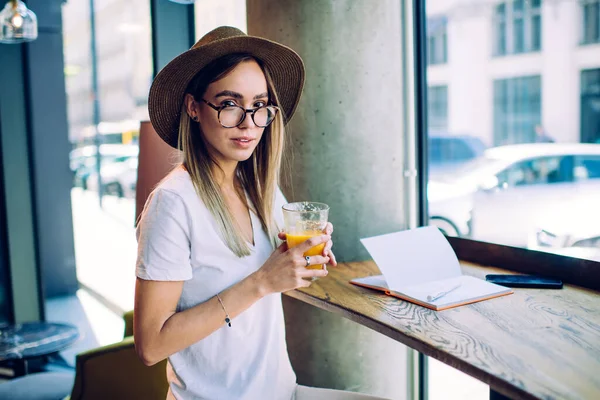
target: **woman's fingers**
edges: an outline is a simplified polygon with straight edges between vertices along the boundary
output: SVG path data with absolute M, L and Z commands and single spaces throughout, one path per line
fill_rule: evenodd
M 278 234 L 278 238 L 281 240 L 286 240 L 286 233 L 282 231 L 283 232 L 279 232 Z
M 330 259 L 330 265 L 335 266 L 333 267 L 337 266 L 337 262 L 336 258 L 334 254 L 330 249 L 328 252 L 328 256 Z
M 304 258 L 302 267 L 303 266 L 308 267 L 308 266 L 312 266 L 326 264 L 331 261 L 329 257 L 319 256 L 309 256 L 309 263 L 308 265 L 304 265 L 305 261 L 305 258 Z
M 332 238 L 328 235 L 321 235 L 319 236 L 315 236 L 308 239 L 292 249 L 302 254 L 306 253 L 311 248 L 324 243 L 326 243 Z
M 331 240 L 329 240 L 326 244 L 323 251 L 323 256 L 327 256 L 330 254 L 328 254 L 330 250 L 331 249 L 333 244 Z
M 331 222 L 327 222 L 327 224 L 324 230 L 323 231 L 325 234 L 330 235 L 333 233 L 333 226 Z
M 326 269 L 306 269 L 306 271 L 302 271 L 299 275 L 303 278 L 322 277 L 323 277 L 327 276 L 328 272 Z

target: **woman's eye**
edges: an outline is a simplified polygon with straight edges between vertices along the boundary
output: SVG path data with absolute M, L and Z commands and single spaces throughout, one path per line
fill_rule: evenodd
M 221 103 L 222 106 L 226 107 L 233 106 L 237 106 L 237 105 L 234 101 L 230 100 L 226 100 Z
M 264 106 L 268 105 L 265 103 L 267 102 L 261 101 L 254 103 L 254 108 L 266 107 Z

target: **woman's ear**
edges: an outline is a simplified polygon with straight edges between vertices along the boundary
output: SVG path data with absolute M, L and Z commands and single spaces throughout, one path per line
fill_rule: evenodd
M 197 103 L 192 95 L 188 93 L 188 94 L 185 95 L 184 101 L 186 108 L 187 113 L 195 122 L 199 121 L 199 110 L 198 103 Z

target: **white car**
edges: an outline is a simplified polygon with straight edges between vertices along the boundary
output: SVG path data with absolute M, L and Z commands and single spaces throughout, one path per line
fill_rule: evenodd
M 600 261 L 600 213 L 599 209 L 600 203 L 600 194 L 583 197 L 570 204 L 561 212 L 540 223 L 538 228 L 530 233 L 528 247 L 533 250 L 550 252 L 568 256 Z
M 470 237 L 479 240 L 524 247 L 528 244 L 528 236 L 540 223 L 565 209 L 570 203 L 587 196 L 600 195 L 600 144 L 562 143 L 537 143 L 504 146 L 487 149 L 482 156 L 465 165 L 459 170 L 446 175 L 439 175 L 430 181 L 430 186 L 442 184 L 453 189 L 455 196 L 447 196 L 443 203 L 448 204 L 452 200 L 466 203 L 466 208 L 471 208 Z M 454 211 L 444 217 L 457 226 L 467 223 L 463 212 Z M 435 209 L 430 201 L 430 218 L 434 219 Z M 589 214 L 599 212 L 598 207 L 588 209 Z
M 113 195 L 119 197 L 134 198 L 136 189 L 137 177 L 138 157 L 131 157 L 124 161 L 113 163 L 102 167 L 101 172 L 103 189 L 104 194 Z M 87 186 L 89 190 L 97 191 L 97 173 L 90 174 L 87 180 Z
M 438 227 L 442 233 L 448 236 L 455 236 L 466 237 L 470 236 L 472 207 L 472 192 L 462 187 L 442 182 L 430 181 L 428 184 L 427 191 L 429 218 L 429 224 Z

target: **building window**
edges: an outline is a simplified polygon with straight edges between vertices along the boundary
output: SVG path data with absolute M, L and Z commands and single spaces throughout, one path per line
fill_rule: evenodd
M 447 86 L 430 86 L 428 89 L 428 129 L 436 131 L 443 131 L 447 130 L 448 122 L 448 90 Z
M 436 18 L 429 18 L 427 21 L 427 65 L 444 64 L 447 62 L 447 19 L 444 17 L 438 17 Z
M 536 126 L 540 124 L 541 118 L 541 76 L 535 76 L 494 80 L 494 145 L 501 145 L 534 142 L 536 138 Z
M 600 41 L 600 0 L 583 0 L 581 3 L 582 17 L 583 21 L 582 26 L 583 29 L 582 34 L 582 44 L 599 43 Z
M 495 6 L 494 13 L 494 55 L 500 55 L 515 54 L 528 52 L 532 52 L 541 50 L 541 0 L 514 0 L 500 3 Z
M 580 121 L 581 141 L 587 143 L 596 143 L 600 144 L 600 68 L 596 69 L 585 70 L 581 71 L 581 81 L 580 86 L 581 90 L 580 117 Z

